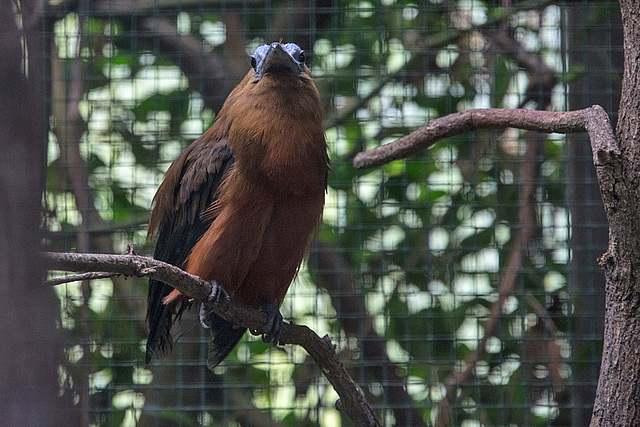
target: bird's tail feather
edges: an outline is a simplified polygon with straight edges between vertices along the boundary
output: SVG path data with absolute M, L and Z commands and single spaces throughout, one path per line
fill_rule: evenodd
M 171 327 L 176 318 L 179 318 L 184 310 L 189 306 L 189 302 L 183 301 L 167 305 L 163 303 L 163 299 L 174 289 L 163 283 L 154 280 L 150 280 L 149 287 L 147 314 L 147 321 L 149 325 L 149 334 L 146 347 L 146 362 L 149 363 L 154 355 L 163 355 L 170 351 L 172 347 Z
M 236 346 L 246 331 L 246 328 L 234 328 L 233 324 L 221 318 L 213 313 L 211 313 L 207 320 L 212 337 L 209 346 L 207 361 L 208 368 L 212 370 L 222 362 Z

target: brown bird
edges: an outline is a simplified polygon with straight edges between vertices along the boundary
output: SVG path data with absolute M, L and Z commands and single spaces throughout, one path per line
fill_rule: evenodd
M 251 57 L 252 68 L 227 98 L 214 124 L 173 162 L 155 196 L 148 234 L 158 237 L 154 258 L 185 268 L 187 272 L 221 284 L 236 303 L 253 308 L 263 308 L 271 319 L 274 332 L 266 338 L 276 344 L 282 317 L 278 309 L 321 222 L 329 166 L 319 95 L 305 62 L 304 51 L 294 43 L 259 46 Z M 166 284 L 151 280 L 149 285 L 147 319 L 150 327 L 146 357 L 148 363 L 154 354 L 167 352 L 172 346 L 171 325 L 189 304 L 185 296 Z M 234 329 L 232 324 L 210 313 L 202 320 L 211 330 L 212 338 L 208 359 L 209 369 L 216 366 L 234 349 L 246 329 Z

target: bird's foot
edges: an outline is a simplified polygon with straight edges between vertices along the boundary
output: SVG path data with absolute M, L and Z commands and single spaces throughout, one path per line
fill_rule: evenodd
M 267 321 L 263 327 L 263 331 L 267 331 L 262 336 L 262 341 L 266 343 L 273 343 L 274 346 L 277 346 L 279 342 L 283 321 L 283 317 L 278 307 L 274 304 L 269 302 L 262 303 L 262 310 L 266 315 Z M 254 331 L 253 331 L 254 335 L 260 335 Z
M 225 309 L 229 306 L 231 299 L 229 295 L 216 280 L 211 281 L 212 291 L 207 300 L 201 304 L 200 313 L 199 313 L 201 325 L 206 329 L 210 329 L 213 322 L 212 318 L 215 314 L 212 307 L 214 305 L 222 304 Z

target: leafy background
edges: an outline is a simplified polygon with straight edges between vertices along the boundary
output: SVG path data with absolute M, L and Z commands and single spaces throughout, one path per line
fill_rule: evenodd
M 354 153 L 396 140 L 436 117 L 472 108 L 500 107 L 569 110 L 601 102 L 615 120 L 619 15 L 615 4 L 600 2 L 381 1 L 261 1 L 165 0 L 131 2 L 106 0 L 59 4 L 52 8 L 51 116 L 45 222 L 51 250 L 123 253 L 130 242 L 140 254 L 151 255 L 154 245 L 145 238 L 152 197 L 169 163 L 212 122 L 226 95 L 249 68 L 248 56 L 258 45 L 282 38 L 302 45 L 326 108 L 326 134 L 333 165 L 320 237 L 282 306 L 284 317 L 331 336 L 347 366 L 387 425 L 583 425 L 588 420 L 601 349 L 602 281 L 595 259 L 605 250 L 606 229 L 584 139 L 519 131 L 484 131 L 443 140 L 417 156 L 372 170 L 358 171 L 351 166 Z M 273 348 L 248 335 L 214 375 L 205 367 L 206 337 L 191 312 L 174 331 L 178 341 L 171 356 L 144 365 L 146 280 L 115 278 L 57 286 L 61 309 L 60 326 L 68 332 L 67 361 L 60 369 L 63 388 L 77 403 L 86 425 L 348 425 L 335 407 L 336 394 L 300 348 Z M 505 284 L 512 254 L 522 255 L 512 287 Z

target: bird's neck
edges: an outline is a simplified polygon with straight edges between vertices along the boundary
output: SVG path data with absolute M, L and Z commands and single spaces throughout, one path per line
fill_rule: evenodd
M 327 156 L 322 119 L 322 111 L 317 90 L 310 79 L 283 80 L 263 78 L 260 83 L 251 88 L 235 101 L 234 117 L 230 118 L 229 145 L 235 152 L 235 166 L 239 173 L 257 177 L 279 192 L 288 192 L 295 194 L 323 192 L 326 175 Z

